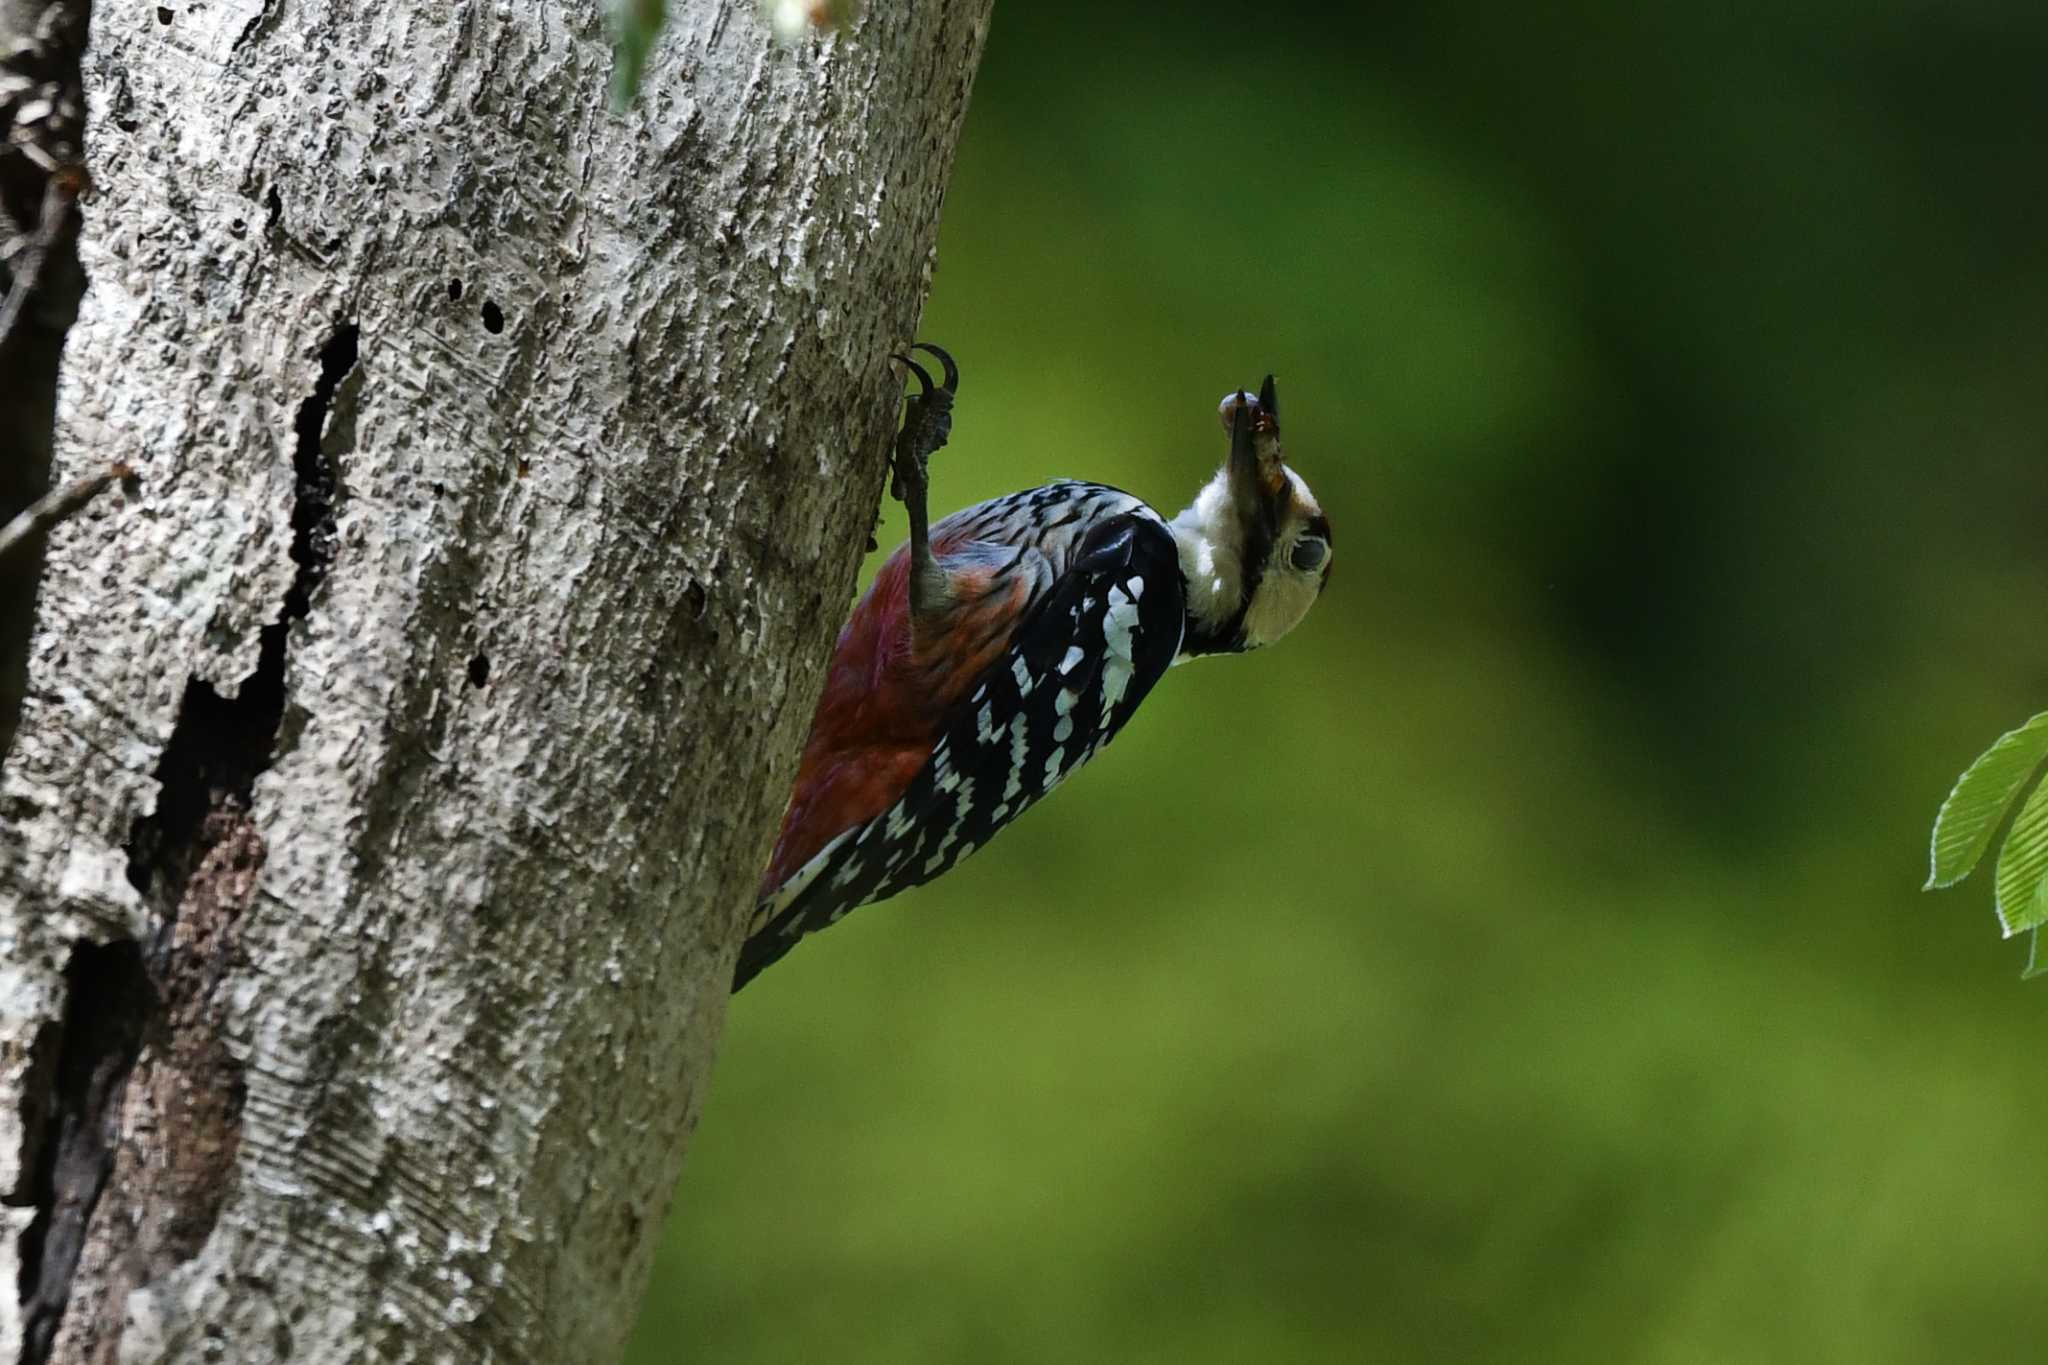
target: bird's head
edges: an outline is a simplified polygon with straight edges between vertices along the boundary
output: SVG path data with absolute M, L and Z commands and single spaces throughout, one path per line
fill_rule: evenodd
M 1187 585 L 1187 625 L 1180 656 L 1249 650 L 1279 640 L 1303 619 L 1329 578 L 1332 548 L 1330 522 L 1301 476 L 1287 466 L 1281 442 L 1274 380 L 1269 374 L 1255 399 L 1242 390 L 1224 396 L 1218 414 L 1231 439 L 1227 461 L 1171 525 Z

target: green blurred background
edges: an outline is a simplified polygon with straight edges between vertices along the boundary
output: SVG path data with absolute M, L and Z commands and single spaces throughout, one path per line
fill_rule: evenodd
M 2035 3 L 1761 5 L 1088 5 L 1000 6 L 951 190 L 925 330 L 966 368 L 957 438 L 934 468 L 942 509 L 1069 474 L 1113 482 L 1177 509 L 1223 453 L 1217 397 L 1277 371 L 1292 454 L 1335 522 L 1334 581 L 1305 627 L 1272 652 L 1176 669 L 1103 759 L 949 878 L 812 939 L 738 999 L 631 1359 L 653 1362 L 2008 1361 L 2048 1359 L 2048 1088 L 2041 1084 L 2048 988 L 2019 983 L 2024 947 L 1999 941 L 1987 884 L 1923 896 L 1928 827 L 1951 780 L 1995 736 L 2048 703 L 2048 541 L 2047 8 Z

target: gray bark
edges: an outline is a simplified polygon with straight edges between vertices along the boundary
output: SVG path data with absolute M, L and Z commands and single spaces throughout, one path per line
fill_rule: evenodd
M 0 1359 L 603 1361 L 629 1330 L 721 1027 L 732 961 L 872 516 L 900 389 L 884 358 L 912 336 L 990 0 L 877 4 L 848 32 L 776 49 L 748 0 L 678 4 L 634 112 L 605 111 L 608 55 L 595 6 L 563 0 L 497 5 L 365 0 L 166 0 L 166 8 L 96 5 L 85 69 L 92 179 L 77 246 L 88 282 L 64 355 L 55 442 L 59 478 L 125 459 L 139 474 L 50 536 L 17 739 L 0 772 L 0 1192 Z

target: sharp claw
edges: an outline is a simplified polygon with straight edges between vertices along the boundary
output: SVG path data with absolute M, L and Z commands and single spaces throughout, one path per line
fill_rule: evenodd
M 920 535 L 928 476 L 926 462 L 932 453 L 945 445 L 951 429 L 951 411 L 959 376 L 956 364 L 942 348 L 926 343 L 914 343 L 910 349 L 927 351 L 939 359 L 946 377 L 943 385 L 935 384 L 929 371 L 907 354 L 893 353 L 891 359 L 900 363 L 920 382 L 920 391 L 908 396 L 902 425 L 897 435 L 891 464 L 890 495 L 913 509 L 914 539 Z
M 959 372 L 955 362 L 948 352 L 934 344 L 920 342 L 913 344 L 912 350 L 923 350 L 938 358 L 942 365 L 944 376 L 943 389 L 950 393 L 956 392 L 959 380 Z
M 1267 374 L 1259 394 L 1259 402 L 1273 422 L 1276 432 L 1278 423 L 1278 411 L 1274 375 Z
M 936 386 L 927 370 L 910 357 L 897 353 L 892 355 L 891 359 L 901 362 L 921 382 L 922 392 L 919 397 L 928 396 Z

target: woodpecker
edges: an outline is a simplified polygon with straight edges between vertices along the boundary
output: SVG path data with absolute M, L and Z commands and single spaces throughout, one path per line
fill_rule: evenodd
M 1331 525 L 1303 479 L 1284 462 L 1274 381 L 1269 374 L 1255 398 L 1240 390 L 1224 396 L 1218 412 L 1230 441 L 1226 462 L 1171 521 L 1130 493 L 1093 482 L 1062 481 L 977 504 L 928 525 L 928 457 L 947 442 L 960 372 L 945 350 L 918 342 L 943 368 L 940 382 L 911 356 L 892 356 L 918 381 L 892 453 L 892 494 L 907 505 L 910 539 L 887 559 L 840 635 L 735 975 L 735 992 L 806 935 L 865 905 L 934 879 L 974 852 L 1110 742 L 1170 665 L 1207 655 L 1245 652 L 1277 641 L 1301 621 L 1329 579 Z

